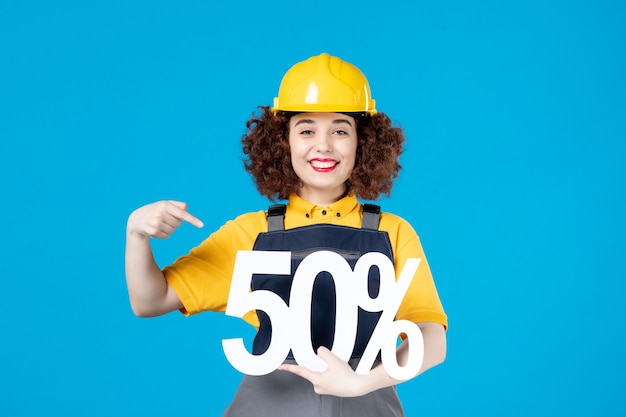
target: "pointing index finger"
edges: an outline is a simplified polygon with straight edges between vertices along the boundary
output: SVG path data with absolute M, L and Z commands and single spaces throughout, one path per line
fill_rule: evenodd
M 187 212 L 186 211 L 184 215 L 181 219 L 201 229 L 204 225 L 202 221 Z
M 168 212 L 173 215 L 182 220 L 199 228 L 201 228 L 204 226 L 203 222 L 196 217 L 190 214 L 186 209 L 187 206 L 186 203 L 171 201 Z

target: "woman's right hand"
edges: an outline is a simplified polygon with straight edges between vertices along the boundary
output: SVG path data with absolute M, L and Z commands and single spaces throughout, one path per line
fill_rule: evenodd
M 136 236 L 146 238 L 151 237 L 163 239 L 168 238 L 181 224 L 183 220 L 199 228 L 203 227 L 203 223 L 199 219 L 187 212 L 187 204 L 183 202 L 170 200 L 165 200 L 149 204 L 141 207 L 132 212 L 128 218 L 127 229 L 128 236 Z

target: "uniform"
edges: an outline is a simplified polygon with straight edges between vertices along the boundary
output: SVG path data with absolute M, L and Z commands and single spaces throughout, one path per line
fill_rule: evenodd
M 285 235 L 308 233 L 312 230 L 321 230 L 320 241 L 314 244 L 315 248 L 332 246 L 339 230 L 358 233 L 358 241 L 369 240 L 361 236 L 376 234 L 370 246 L 360 248 L 358 252 L 377 251 L 384 253 L 394 262 L 397 277 L 407 258 L 418 258 L 422 260 L 396 318 L 419 322 L 437 322 L 447 327 L 447 319 L 438 297 L 419 239 L 409 224 L 398 216 L 387 213 L 380 214 L 379 233 L 361 232 L 362 208 L 354 196 L 347 196 L 327 207 L 321 207 L 308 203 L 294 194 L 289 199 L 284 219 Z M 183 304 L 182 313 L 189 315 L 204 311 L 225 311 L 236 250 L 288 250 L 295 244 L 293 239 L 279 244 L 283 238 L 268 233 L 268 220 L 264 211 L 245 214 L 226 224 L 201 244 L 163 271 L 168 282 L 179 296 Z M 308 381 L 287 372 L 278 371 L 264 376 L 245 376 L 232 403 L 226 411 L 224 416 L 279 416 L 283 415 L 316 416 L 337 415 L 346 416 L 402 416 L 403 412 L 394 387 L 385 388 L 361 397 L 345 398 L 317 395 Z M 322 321 L 317 332 L 314 328 L 312 336 L 315 347 L 328 344 L 329 331 L 324 331 L 334 319 L 322 318 L 327 302 L 314 294 L 312 322 Z M 260 354 L 268 343 L 267 325 L 262 325 L 263 315 L 252 312 L 243 318 L 258 329 L 261 321 L 261 327 L 253 348 Z M 376 317 L 367 324 L 368 319 L 360 317 L 357 344 L 350 364 L 355 365 L 375 323 Z M 263 288 L 270 281 L 260 282 L 253 282 L 253 288 Z M 315 312 L 316 298 L 320 314 Z M 308 234 L 304 242 L 312 241 Z M 347 235 L 346 241 L 356 241 Z M 324 287 L 324 278 L 319 277 Z M 321 294 L 326 291 L 322 289 L 317 292 Z

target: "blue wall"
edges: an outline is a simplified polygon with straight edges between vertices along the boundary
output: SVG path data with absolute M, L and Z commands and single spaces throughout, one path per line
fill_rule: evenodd
M 0 81 L 1 275 L 0 411 L 1 415 L 129 416 L 218 415 L 231 398 L 240 377 L 223 356 L 220 339 L 251 333 L 249 328 L 222 315 L 208 313 L 188 318 L 176 313 L 154 319 L 136 319 L 129 309 L 123 271 L 124 230 L 128 214 L 136 207 L 160 199 L 181 199 L 207 224 L 203 230 L 183 226 L 169 240 L 153 242 L 159 265 L 170 263 L 227 220 L 240 213 L 267 207 L 242 168 L 239 141 L 246 120 L 258 105 L 271 105 L 283 73 L 295 62 L 325 51 L 358 65 L 368 76 L 378 107 L 404 128 L 408 137 L 401 176 L 383 208 L 409 219 L 420 235 L 450 321 L 447 362 L 399 388 L 408 415 L 452 415 L 473 416 L 624 415 L 623 375 L 626 370 L 624 308 L 626 180 L 626 5 L 617 1 L 490 1 L 338 2 L 323 0 L 314 3 L 210 2 L 117 1 L 63 2 L 0 2 Z

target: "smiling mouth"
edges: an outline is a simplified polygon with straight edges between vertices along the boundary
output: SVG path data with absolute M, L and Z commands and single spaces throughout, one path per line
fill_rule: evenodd
M 313 169 L 318 172 L 327 172 L 333 170 L 339 163 L 338 161 L 331 159 L 326 159 L 322 160 L 318 159 L 314 159 L 309 161 L 310 164 Z

